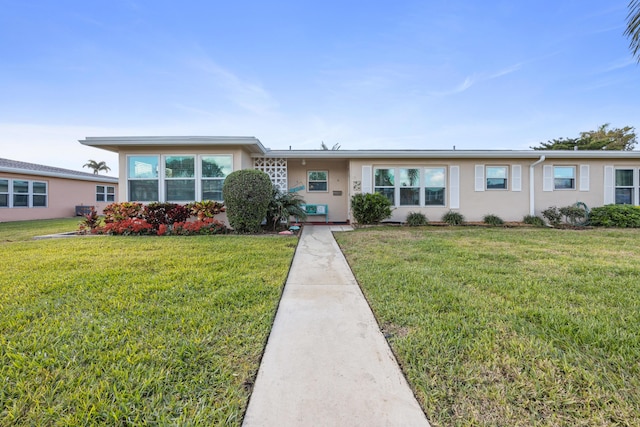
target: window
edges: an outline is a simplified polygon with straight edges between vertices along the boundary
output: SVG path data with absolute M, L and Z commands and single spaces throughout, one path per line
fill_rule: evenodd
M 553 174 L 554 182 L 554 190 L 565 189 L 575 189 L 576 170 L 575 166 L 554 166 L 554 176 Z
M 385 195 L 391 201 L 393 206 L 445 206 L 446 178 L 446 168 L 442 166 L 438 167 L 424 167 L 374 168 L 374 173 L 373 180 L 375 192 Z
M 202 184 L 201 196 L 202 200 L 206 200 L 223 201 L 222 189 L 225 178 L 233 171 L 232 162 L 232 155 L 207 155 L 201 157 L 201 165 L 202 175 L 201 186 Z
M 35 181 L 30 184 L 32 184 L 32 207 L 47 207 L 47 182 L 39 182 Z
M 394 169 L 388 169 L 375 169 L 374 176 L 374 191 L 382 194 L 390 200 L 392 205 L 395 205 L 395 181 L 394 177 L 395 171 Z
M 96 202 L 115 202 L 115 186 L 109 186 L 98 185 L 96 188 Z
M 401 206 L 420 206 L 420 169 L 416 168 L 399 168 L 400 203 Z
M 424 169 L 425 177 L 425 199 L 424 204 L 427 206 L 445 206 L 445 167 L 430 167 Z
M 129 201 L 151 202 L 155 201 L 159 201 L 159 193 L 158 188 L 159 184 L 158 175 L 158 164 L 159 160 L 158 156 L 130 156 L 127 158 L 128 166 L 128 197 Z
M 7 179 L 0 179 L 0 207 L 9 207 L 9 180 Z
M 615 169 L 615 204 L 628 204 L 632 205 L 637 204 L 635 199 L 634 170 L 632 169 Z
M 487 190 L 498 189 L 507 189 L 508 166 L 486 166 L 486 186 Z
M 195 200 L 195 156 L 165 156 L 165 163 L 164 173 L 165 183 L 165 200 L 173 202 L 187 202 Z
M 13 207 L 29 207 L 29 182 L 22 180 L 13 180 Z
M 308 187 L 308 191 L 313 192 L 328 192 L 328 171 L 308 171 L 307 174 Z

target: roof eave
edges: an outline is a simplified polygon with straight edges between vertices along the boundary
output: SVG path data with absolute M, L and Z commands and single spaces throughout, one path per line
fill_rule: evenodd
M 268 151 L 256 137 L 222 137 L 200 136 L 142 136 L 140 137 L 87 137 L 83 140 L 78 140 L 81 144 L 103 149 L 114 152 L 118 152 L 123 147 L 139 147 L 179 145 L 184 146 L 209 146 L 213 145 L 222 146 L 241 146 L 245 147 L 253 154 L 263 154 Z
M 100 175 L 92 176 L 83 176 L 71 174 L 43 171 L 36 171 L 27 169 L 3 167 L 0 167 L 0 172 L 10 173 L 22 175 L 38 176 L 77 180 L 96 182 L 101 182 L 118 183 L 118 178 Z

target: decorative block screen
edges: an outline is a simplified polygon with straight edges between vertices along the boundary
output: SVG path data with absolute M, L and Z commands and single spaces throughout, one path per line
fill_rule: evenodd
M 279 158 L 254 158 L 254 169 L 263 171 L 268 174 L 272 181 L 281 191 L 286 192 L 288 191 L 287 175 L 287 159 Z

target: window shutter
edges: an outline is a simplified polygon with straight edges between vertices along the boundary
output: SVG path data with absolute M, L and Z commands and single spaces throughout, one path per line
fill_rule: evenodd
M 485 191 L 484 173 L 484 169 L 485 169 L 484 165 L 475 165 L 475 191 Z
M 580 165 L 580 182 L 579 191 L 589 191 L 590 189 L 589 175 L 590 171 L 590 166 L 588 165 Z
M 372 192 L 372 166 L 368 165 L 366 166 L 362 166 L 362 175 L 361 190 L 363 194 L 373 193 Z
M 521 191 L 522 187 L 521 169 L 521 165 L 512 165 L 512 186 L 511 184 L 512 191 L 517 191 L 517 192 Z
M 616 203 L 615 202 L 614 176 L 615 175 L 614 166 L 604 166 L 604 205 Z
M 459 166 L 450 166 L 449 170 L 450 188 L 450 209 L 459 209 L 460 205 L 460 187 L 459 170 Z
M 544 165 L 543 168 L 543 191 L 547 192 L 549 191 L 553 191 L 554 184 L 553 170 L 553 166 L 549 165 Z

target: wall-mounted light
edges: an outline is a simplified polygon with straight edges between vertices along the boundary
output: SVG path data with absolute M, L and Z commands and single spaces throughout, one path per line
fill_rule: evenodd
M 302 159 L 302 165 L 305 166 L 306 164 L 306 160 L 304 159 Z

